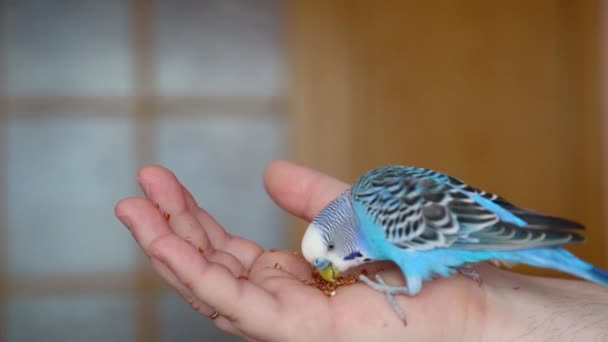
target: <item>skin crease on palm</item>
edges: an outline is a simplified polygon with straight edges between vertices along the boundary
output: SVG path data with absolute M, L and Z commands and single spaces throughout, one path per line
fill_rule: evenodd
M 475 267 L 483 281 L 481 285 L 462 275 L 426 282 L 420 294 L 414 297 L 396 296 L 407 317 L 408 325 L 404 326 L 392 310 L 384 295 L 359 282 L 352 285 L 339 288 L 335 296 L 329 297 L 319 290 L 304 284 L 301 279 L 311 279 L 311 267 L 302 257 L 290 251 L 265 251 L 254 242 L 232 235 L 197 204 L 190 194 L 170 171 L 160 166 L 147 166 L 140 171 L 137 178 L 146 198 L 125 198 L 116 205 L 115 212 L 150 260 L 156 272 L 186 300 L 206 320 L 216 310 L 220 315 L 213 321 L 219 329 L 251 341 L 530 341 L 538 339 L 596 341 L 608 341 L 608 291 L 593 284 L 576 280 L 553 279 L 521 275 L 484 264 Z M 285 161 L 273 161 L 266 169 L 263 182 L 271 198 L 287 212 L 308 221 L 349 185 L 316 171 Z M 390 284 L 403 285 L 402 277 L 391 264 L 384 264 L 382 276 Z

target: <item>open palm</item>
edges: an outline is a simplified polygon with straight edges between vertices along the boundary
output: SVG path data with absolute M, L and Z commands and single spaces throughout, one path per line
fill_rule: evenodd
M 397 299 L 406 314 L 409 323 L 405 327 L 392 310 L 383 294 L 376 292 L 360 282 L 352 285 L 339 288 L 335 296 L 327 297 L 322 291 L 301 282 L 311 277 L 311 267 L 301 256 L 289 251 L 265 251 L 254 242 L 230 234 L 213 219 L 205 210 L 200 208 L 190 194 L 169 170 L 158 166 L 148 166 L 139 171 L 138 180 L 147 198 L 130 198 L 121 200 L 116 207 L 116 215 L 130 230 L 160 276 L 167 282 L 202 315 L 213 318 L 216 325 L 222 330 L 255 341 L 354 341 L 407 339 L 418 340 L 439 340 L 449 335 L 448 340 L 455 340 L 476 332 L 469 322 L 476 322 L 474 326 L 482 325 L 487 313 L 484 289 L 469 279 L 459 276 L 427 283 L 420 295 L 410 298 L 399 295 Z M 277 204 L 294 215 L 309 220 L 330 201 L 346 188 L 347 184 L 312 170 L 284 161 L 275 161 L 266 169 L 265 182 L 267 191 Z M 389 265 L 382 276 L 390 283 L 402 282 L 400 274 Z M 492 278 L 498 270 L 482 268 L 482 276 Z

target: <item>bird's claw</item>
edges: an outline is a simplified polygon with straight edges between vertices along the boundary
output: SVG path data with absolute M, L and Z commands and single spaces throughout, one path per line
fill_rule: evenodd
M 410 293 L 409 289 L 403 285 L 402 287 L 396 286 L 392 286 L 385 283 L 381 276 L 377 274 L 375 277 L 376 279 L 376 283 L 364 275 L 360 275 L 359 279 L 370 287 L 375 290 L 386 294 L 388 301 L 392 308 L 396 313 L 400 320 L 406 325 L 407 325 L 406 317 L 402 310 L 397 303 L 393 296 L 395 294 L 404 294 L 409 295 Z
M 482 284 L 482 280 L 480 274 L 475 270 L 469 267 L 462 267 L 458 269 L 459 273 L 472 279 L 477 282 L 480 287 Z

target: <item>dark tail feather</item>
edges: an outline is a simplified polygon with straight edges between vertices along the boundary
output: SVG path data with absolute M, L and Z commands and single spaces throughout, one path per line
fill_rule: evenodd
M 589 272 L 590 276 L 590 280 L 603 285 L 608 286 L 608 272 L 604 270 L 598 268 L 594 266 L 593 265 Z
M 523 210 L 519 209 L 522 211 L 514 211 L 514 214 L 520 218 L 528 224 L 525 228 L 560 229 L 584 229 L 585 227 L 580 223 L 570 220 L 558 217 L 550 216 L 528 210 Z
M 567 219 L 544 214 L 533 210 L 519 207 L 509 202 L 503 198 L 493 200 L 495 203 L 510 211 L 529 225 L 527 228 L 557 229 L 583 229 L 585 228 L 583 224 Z
M 507 255 L 502 260 L 510 262 L 522 263 L 537 267 L 545 268 L 549 268 L 564 272 L 590 281 L 604 286 L 608 286 L 608 272 L 598 268 L 580 259 L 568 251 L 560 247 L 550 247 L 546 248 L 534 248 L 508 252 L 503 252 Z

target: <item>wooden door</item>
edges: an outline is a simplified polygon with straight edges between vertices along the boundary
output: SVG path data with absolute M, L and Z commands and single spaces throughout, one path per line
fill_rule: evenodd
M 604 204 L 602 130 L 600 91 L 600 22 L 598 1 L 458 1 L 423 2 L 405 1 L 321 1 L 291 0 L 288 39 L 292 84 L 289 108 L 293 114 L 294 159 L 351 182 L 366 169 L 392 163 L 417 165 L 448 172 L 476 186 L 501 194 L 519 205 L 581 221 L 587 226 L 588 243 L 569 248 L 585 259 L 604 267 L 608 266 L 607 237 L 603 214 Z M 303 223 L 299 221 L 294 243 L 297 248 Z

